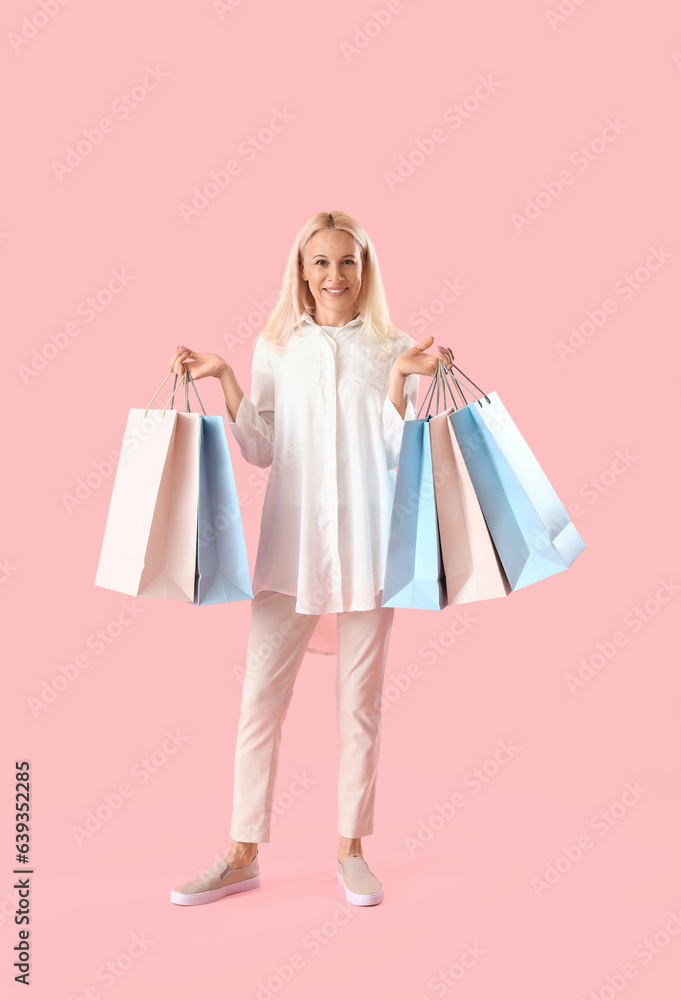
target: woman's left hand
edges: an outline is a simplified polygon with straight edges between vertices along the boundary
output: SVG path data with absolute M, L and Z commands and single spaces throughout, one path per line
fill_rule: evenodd
M 425 375 L 433 377 L 437 369 L 439 359 L 434 355 L 423 353 L 432 345 L 434 338 L 429 336 L 415 346 L 401 353 L 395 360 L 392 370 L 404 376 L 411 374 Z M 443 361 L 447 367 L 447 360 L 443 347 L 437 347 Z

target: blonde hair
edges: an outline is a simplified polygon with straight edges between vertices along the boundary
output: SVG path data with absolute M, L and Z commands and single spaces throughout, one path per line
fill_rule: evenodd
M 333 229 L 349 233 L 355 241 L 361 253 L 362 271 L 361 284 L 357 304 L 364 320 L 359 329 L 383 343 L 388 354 L 394 338 L 401 332 L 391 323 L 376 253 L 367 233 L 359 223 L 347 214 L 337 211 L 332 213 L 318 212 L 302 227 L 295 240 L 287 262 L 280 296 L 262 331 L 262 341 L 271 343 L 276 349 L 281 349 L 289 338 L 302 331 L 302 317 L 306 310 L 313 314 L 317 305 L 307 283 L 300 273 L 305 251 L 312 236 L 320 230 Z

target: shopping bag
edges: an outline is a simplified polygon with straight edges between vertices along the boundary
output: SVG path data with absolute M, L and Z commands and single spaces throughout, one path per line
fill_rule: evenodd
M 197 534 L 199 428 L 195 415 L 170 411 L 163 416 L 161 411 L 130 409 L 111 498 L 95 585 L 132 595 L 192 601 L 194 596 Z
M 199 416 L 201 431 L 200 437 L 197 566 L 195 603 L 199 605 L 230 602 L 253 598 L 250 571 L 236 485 L 222 418 L 218 416 Z
M 437 519 L 430 440 L 428 410 L 425 417 L 405 421 L 403 431 L 391 515 L 382 601 L 383 607 L 392 607 L 441 610 L 448 603 Z
M 130 409 L 112 493 L 95 585 L 128 594 L 186 601 L 197 605 L 253 598 L 244 537 L 229 454 L 221 418 L 191 413 L 187 393 L 191 375 L 184 378 L 186 412 L 151 410 Z M 200 545 L 199 527 L 204 531 Z
M 513 591 L 545 579 L 568 568 L 585 548 L 585 544 L 543 470 L 495 391 L 477 398 L 448 415 L 495 546 Z M 452 365 L 469 381 L 461 370 Z
M 493 542 L 449 417 L 458 408 L 452 393 L 453 406 L 432 417 L 429 423 L 437 513 L 448 605 L 467 603 L 506 596 L 512 591 Z M 441 360 L 435 377 L 441 379 L 442 388 L 451 390 L 449 383 L 444 381 Z

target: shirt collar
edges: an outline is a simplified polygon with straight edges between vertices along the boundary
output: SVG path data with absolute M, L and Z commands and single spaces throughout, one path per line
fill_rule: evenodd
M 351 329 L 362 324 L 364 321 L 364 314 L 360 311 L 357 317 L 345 324 L 341 329 Z M 306 308 L 302 315 L 302 321 L 317 326 L 322 326 L 321 324 L 317 324 L 314 318 Z

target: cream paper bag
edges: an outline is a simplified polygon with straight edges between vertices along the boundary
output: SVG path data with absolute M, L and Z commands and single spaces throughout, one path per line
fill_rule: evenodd
M 490 534 L 449 417 L 456 409 L 452 407 L 431 418 L 429 422 L 437 512 L 442 556 L 445 572 L 448 605 L 460 604 L 507 596 L 511 589 Z
M 200 415 L 175 410 L 161 411 L 130 409 L 108 514 L 95 585 L 135 596 L 157 597 L 193 602 L 195 589 L 199 476 Z

